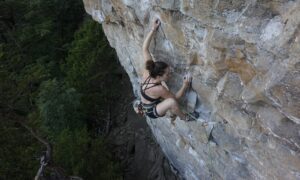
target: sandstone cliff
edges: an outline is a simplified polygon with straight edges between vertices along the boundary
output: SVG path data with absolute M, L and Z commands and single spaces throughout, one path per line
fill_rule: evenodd
M 209 126 L 203 127 L 199 121 L 188 122 L 176 121 L 176 125 L 172 126 L 169 119 L 164 118 L 147 121 L 165 154 L 182 176 L 188 179 L 300 179 L 300 27 L 300 1 L 262 0 L 232 0 L 228 1 L 212 0 L 105 0 L 83 0 L 87 12 L 92 15 L 94 19 L 101 23 L 111 46 L 115 48 L 121 63 L 129 75 L 134 90 L 137 95 L 139 76 L 143 67 L 142 53 L 141 49 L 144 37 L 149 31 L 151 21 L 156 17 L 161 18 L 161 26 L 152 42 L 151 49 L 152 54 L 155 59 L 165 61 L 170 64 L 173 70 L 172 78 L 168 85 L 174 90 L 178 89 L 181 84 L 183 75 L 188 69 L 193 77 L 192 88 L 197 94 L 198 101 L 195 109 L 200 113 L 200 118 L 209 122 Z

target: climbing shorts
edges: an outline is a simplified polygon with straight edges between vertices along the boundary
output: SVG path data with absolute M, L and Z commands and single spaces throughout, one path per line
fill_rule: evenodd
M 161 116 L 157 113 L 156 107 L 157 105 L 158 104 L 162 101 L 156 101 L 150 104 L 146 104 L 142 103 L 144 114 L 149 117 L 154 119 L 159 117 L 163 117 Z

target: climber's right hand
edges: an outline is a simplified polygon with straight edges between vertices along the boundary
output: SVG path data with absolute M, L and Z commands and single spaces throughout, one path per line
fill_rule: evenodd
M 157 18 L 156 18 L 153 23 L 153 25 L 152 30 L 155 31 L 157 30 L 160 25 L 160 20 Z

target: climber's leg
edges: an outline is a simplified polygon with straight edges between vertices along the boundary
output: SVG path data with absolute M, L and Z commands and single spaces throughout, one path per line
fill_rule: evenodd
M 184 120 L 185 118 L 185 114 L 181 111 L 177 102 L 174 98 L 168 98 L 164 100 L 161 103 L 157 104 L 156 109 L 156 110 L 158 114 L 158 115 L 163 116 L 165 115 L 168 110 L 169 110 L 174 114 L 175 114 L 180 117 L 180 119 Z

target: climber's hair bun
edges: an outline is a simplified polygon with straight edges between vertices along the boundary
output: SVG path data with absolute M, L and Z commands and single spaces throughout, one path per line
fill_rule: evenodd
M 148 60 L 146 63 L 146 69 L 149 71 L 153 71 L 154 67 L 155 69 L 155 64 L 153 60 Z
M 158 76 L 162 76 L 165 72 L 165 70 L 168 66 L 169 65 L 164 62 L 160 61 L 153 62 L 155 61 L 152 60 L 148 60 L 146 63 L 146 68 L 149 72 L 149 73 L 152 78 L 156 78 Z

